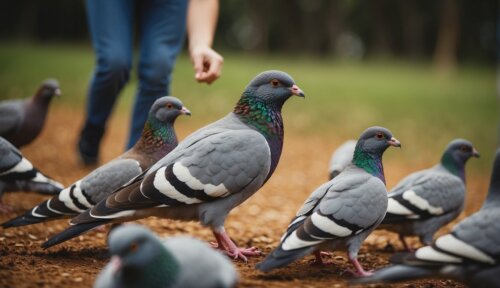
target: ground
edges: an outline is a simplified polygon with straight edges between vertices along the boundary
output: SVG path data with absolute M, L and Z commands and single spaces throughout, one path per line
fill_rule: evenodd
M 269 182 L 245 203 L 232 211 L 226 222 L 227 232 L 241 246 L 258 246 L 266 255 L 276 246 L 288 222 L 311 191 L 326 180 L 328 160 L 332 151 L 345 139 L 338 139 L 330 135 L 315 135 L 305 136 L 293 131 L 286 135 L 284 151 L 278 168 Z M 48 250 L 42 250 L 39 245 L 52 235 L 67 226 L 67 219 L 47 223 L 0 231 L 0 287 L 90 287 L 97 274 L 109 259 L 105 242 L 106 234 L 102 232 L 91 232 Z M 91 170 L 79 166 L 75 152 L 76 137 L 81 123 L 81 108 L 58 106 L 52 109 L 46 128 L 37 140 L 22 150 L 25 155 L 44 172 L 67 185 L 87 174 Z M 313 257 L 307 257 L 286 267 L 265 275 L 253 268 L 263 257 L 250 258 L 248 262 L 234 261 L 239 271 L 241 279 L 239 287 L 345 287 L 350 276 L 345 270 L 351 267 L 344 252 L 336 252 L 332 258 L 334 265 L 323 267 L 310 266 L 308 262 Z M 398 251 L 402 248 L 395 235 L 384 231 L 377 231 L 366 240 L 360 252 L 359 259 L 365 269 L 374 269 L 387 265 L 391 252 L 387 243 L 392 243 L 392 247 Z M 188 234 L 208 241 L 213 240 L 210 230 L 195 223 L 186 223 L 154 218 L 139 221 L 161 236 Z M 128 120 L 122 113 L 113 119 L 103 144 L 102 163 L 122 153 Z M 27 211 L 46 197 L 30 193 L 10 193 L 3 197 L 5 203 L 15 206 L 15 213 L 0 215 L 1 222 Z M 479 207 L 487 189 L 488 175 L 475 172 L 469 174 L 468 187 L 469 192 L 467 214 Z M 422 161 L 422 166 L 414 167 L 397 161 L 397 157 L 390 157 L 385 166 L 388 188 L 393 187 L 405 174 L 423 167 L 434 160 Z M 395 285 L 392 287 L 463 287 L 452 280 L 425 280 L 404 284 Z M 190 126 L 185 119 L 179 119 L 177 127 L 181 139 L 198 127 Z M 397 155 L 401 150 L 391 148 L 387 153 Z M 447 232 L 451 225 L 439 233 Z

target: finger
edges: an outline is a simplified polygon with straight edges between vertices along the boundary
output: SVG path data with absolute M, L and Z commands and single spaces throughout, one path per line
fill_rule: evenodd
M 198 80 L 201 82 L 205 82 L 209 84 L 210 84 L 216 80 L 220 76 L 222 67 L 222 60 L 217 59 L 212 57 L 211 61 L 208 66 L 208 70 L 204 73 L 203 74 L 202 79 Z
M 195 79 L 199 81 L 199 80 L 202 76 L 203 72 L 203 56 L 201 55 L 196 55 L 198 56 L 194 56 L 192 60 L 193 61 L 193 65 L 195 72 Z

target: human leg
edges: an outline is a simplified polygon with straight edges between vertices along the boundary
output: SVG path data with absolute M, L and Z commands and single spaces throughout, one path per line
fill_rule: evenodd
M 97 160 L 100 141 L 104 133 L 105 127 L 119 93 L 128 80 L 131 67 L 133 32 L 134 0 L 86 0 L 88 22 L 96 58 L 96 67 L 89 87 L 87 100 L 86 117 L 78 145 L 79 151 L 84 164 L 95 164 Z
M 138 74 L 139 82 L 134 105 L 128 145 L 129 148 L 134 145 L 140 136 L 150 108 L 154 101 L 158 98 L 169 94 L 170 76 L 174 66 L 176 57 L 181 49 L 185 38 L 187 5 L 188 1 L 180 0 L 146 0 L 140 2 L 139 9 L 140 25 L 139 29 L 140 37 L 140 58 L 138 66 Z

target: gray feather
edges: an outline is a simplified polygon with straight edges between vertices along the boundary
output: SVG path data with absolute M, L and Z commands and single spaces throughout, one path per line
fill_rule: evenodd
M 336 149 L 332 155 L 329 163 L 329 167 L 330 179 L 339 174 L 351 163 L 355 148 L 356 144 L 356 140 L 348 140 Z
M 142 173 L 142 170 L 139 162 L 132 159 L 116 159 L 96 169 L 82 179 L 81 178 L 80 186 L 84 193 L 89 196 L 93 203 L 96 203 L 100 201 L 134 177 Z
M 16 131 L 20 128 L 25 116 L 24 109 L 23 111 L 24 100 L 9 100 L 0 102 L 0 136 L 6 136 Z

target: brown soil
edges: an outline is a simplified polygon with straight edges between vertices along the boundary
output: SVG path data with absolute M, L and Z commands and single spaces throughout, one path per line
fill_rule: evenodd
M 312 190 L 325 181 L 327 163 L 331 152 L 343 139 L 324 138 L 319 136 L 304 137 L 296 133 L 286 135 L 284 152 L 277 170 L 269 182 L 247 202 L 232 211 L 226 222 L 228 234 L 241 246 L 257 246 L 266 254 L 277 245 L 280 237 L 292 216 Z M 67 225 L 67 219 L 47 223 L 0 231 L 0 287 L 90 287 L 97 274 L 108 260 L 105 242 L 106 234 L 101 232 L 91 232 L 45 251 L 40 248 L 40 244 Z M 82 111 L 66 107 L 53 107 L 46 128 L 38 139 L 23 150 L 24 154 L 44 172 L 67 185 L 91 171 L 78 165 L 75 150 L 75 144 L 81 121 Z M 266 275 L 255 270 L 254 266 L 262 257 L 250 258 L 248 262 L 235 261 L 241 276 L 240 287 L 345 287 L 350 276 L 345 270 L 351 268 L 344 253 L 336 252 L 331 259 L 334 265 L 323 267 L 309 266 L 310 256 Z M 387 243 L 391 242 L 396 250 L 402 248 L 394 234 L 383 231 L 377 231 L 366 240 L 358 258 L 366 269 L 374 269 L 387 265 L 389 256 Z M 162 236 L 189 234 L 208 241 L 213 240 L 210 230 L 195 223 L 178 222 L 164 219 L 149 218 L 140 221 Z M 102 162 L 109 160 L 122 152 L 128 120 L 124 115 L 118 115 L 112 121 L 103 145 Z M 15 207 L 15 213 L 0 215 L 0 221 L 4 221 L 22 213 L 46 198 L 32 193 L 9 193 L 3 197 L 5 203 Z M 400 163 L 385 163 L 388 187 L 392 187 L 397 181 L 410 172 L 424 167 L 407 167 Z M 463 287 L 452 280 L 424 280 L 405 284 L 393 285 L 393 287 Z M 474 191 L 486 191 L 488 178 L 475 173 L 469 173 L 468 189 Z M 181 139 L 198 127 L 188 126 L 189 120 L 180 118 L 177 127 Z M 468 194 L 473 203 L 481 203 L 484 195 Z M 467 209 L 477 209 L 479 204 L 474 204 Z M 387 285 L 374 285 L 370 287 L 386 287 Z M 417 245 L 415 238 L 413 244 Z

